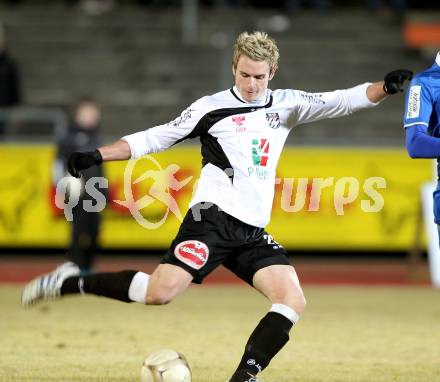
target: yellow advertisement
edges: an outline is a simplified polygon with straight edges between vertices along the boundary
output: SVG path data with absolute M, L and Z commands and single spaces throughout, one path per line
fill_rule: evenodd
M 420 185 L 432 179 L 433 169 L 432 160 L 411 160 L 404 149 L 382 149 L 286 148 L 278 165 L 278 177 L 283 180 L 277 187 L 271 222 L 268 229 L 278 241 L 285 243 L 288 248 L 332 249 L 405 250 L 413 245 L 417 221 L 420 215 Z M 294 177 L 292 197 L 282 191 L 290 177 Z M 303 207 L 295 212 L 286 212 L 286 207 L 294 210 L 295 198 L 300 199 L 295 207 Z M 306 190 L 305 197 L 301 198 L 301 188 Z
M 420 211 L 420 185 L 432 178 L 432 162 L 428 160 L 411 160 L 403 149 L 373 149 L 307 148 L 285 147 L 278 166 L 272 219 L 267 229 L 277 241 L 289 249 L 319 249 L 404 250 L 412 246 Z M 102 212 L 103 221 L 99 242 L 105 248 L 166 249 L 176 234 L 189 202 L 201 168 L 200 146 L 178 146 L 170 150 L 135 161 L 106 163 L 104 168 L 108 184 L 108 197 Z M 0 151 L 0 247 L 68 247 L 70 233 L 70 224 L 67 217 L 70 206 L 54 196 L 64 188 L 53 182 L 51 171 L 55 150 L 51 145 L 1 145 Z M 94 184 L 90 184 L 86 189 L 93 190 Z

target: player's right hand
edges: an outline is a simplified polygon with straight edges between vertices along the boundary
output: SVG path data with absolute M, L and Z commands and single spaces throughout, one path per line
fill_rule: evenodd
M 392 95 L 403 91 L 403 86 L 406 81 L 410 81 L 413 76 L 413 71 L 406 69 L 399 69 L 390 72 L 385 75 L 383 89 L 387 95 Z
M 77 178 L 81 177 L 80 171 L 91 167 L 94 165 L 99 165 L 103 162 L 102 156 L 98 149 L 92 152 L 74 152 L 69 156 L 67 164 L 67 169 L 70 174 L 71 175 Z

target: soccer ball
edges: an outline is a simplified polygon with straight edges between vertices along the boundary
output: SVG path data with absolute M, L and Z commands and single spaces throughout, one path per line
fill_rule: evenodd
M 143 363 L 141 373 L 141 382 L 191 382 L 191 371 L 185 357 L 180 353 L 171 349 L 161 349 L 147 356 Z

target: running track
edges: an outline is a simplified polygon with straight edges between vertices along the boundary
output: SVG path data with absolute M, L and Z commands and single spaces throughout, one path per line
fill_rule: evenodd
M 420 265 L 417 270 L 411 269 L 404 260 L 361 260 L 353 261 L 349 260 L 295 259 L 294 264 L 302 284 L 335 285 L 429 285 L 429 272 L 426 264 Z M 2 256 L 0 260 L 0 283 L 24 283 L 36 276 L 49 271 L 64 261 L 64 257 L 8 257 Z M 141 270 L 150 274 L 160 259 L 150 258 L 146 260 L 141 258 L 107 257 L 102 257 L 97 261 L 96 270 L 101 271 L 114 271 L 126 269 Z M 224 268 L 220 267 L 216 270 L 205 280 L 205 284 L 245 284 Z

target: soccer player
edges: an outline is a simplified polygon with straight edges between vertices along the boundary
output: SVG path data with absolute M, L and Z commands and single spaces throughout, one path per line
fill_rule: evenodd
M 256 382 L 258 373 L 265 369 L 271 360 L 289 340 L 289 333 L 305 308 L 306 301 L 295 270 L 290 264 L 285 250 L 264 228 L 269 221 L 274 193 L 276 166 L 287 135 L 297 125 L 322 119 L 348 115 L 360 109 L 374 107 L 389 94 L 397 93 L 412 73 L 407 70 L 396 70 L 386 75 L 384 81 L 362 84 L 348 89 L 322 93 L 308 93 L 296 90 L 268 90 L 268 83 L 275 75 L 278 65 L 279 53 L 275 41 L 263 32 L 245 33 L 239 35 L 234 46 L 232 68 L 235 84 L 232 88 L 202 98 L 190 105 L 176 120 L 125 137 L 110 145 L 101 147 L 92 152 L 72 154 L 69 161 L 70 173 L 80 177 L 80 171 L 105 161 L 126 160 L 161 151 L 188 138 L 200 137 L 203 162 L 198 186 L 187 213 L 173 242 L 159 265 L 151 275 L 132 270 L 79 277 L 76 267 L 68 263 L 61 266 L 51 273 L 40 277 L 29 283 L 23 290 L 22 302 L 26 307 L 40 300 L 75 294 L 89 293 L 129 302 L 133 301 L 145 304 L 167 304 L 193 282 L 199 283 L 218 266 L 222 265 L 267 297 L 271 304 L 269 312 L 264 316 L 248 339 L 242 358 L 229 382 Z
M 406 144 L 407 150 L 411 158 L 437 158 L 437 171 L 440 177 L 440 164 L 439 160 L 440 156 L 440 50 L 437 54 L 434 64 L 428 69 L 420 73 L 416 74 L 411 82 L 406 95 L 406 105 L 404 119 L 404 126 L 406 134 Z M 439 228 L 440 234 L 440 183 L 438 183 L 434 196 L 434 219 Z

